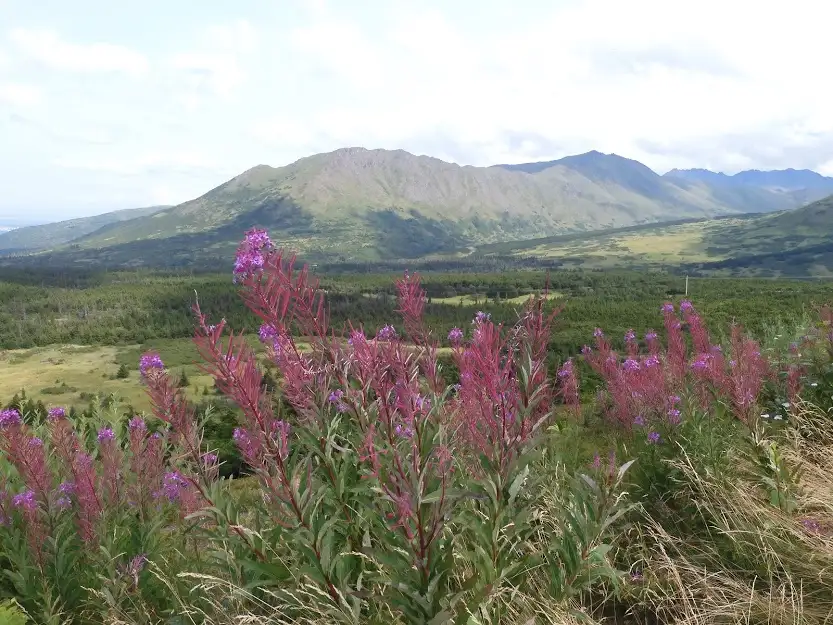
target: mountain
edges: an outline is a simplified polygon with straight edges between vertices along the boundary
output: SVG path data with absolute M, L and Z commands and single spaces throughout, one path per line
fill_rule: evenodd
M 23 253 L 48 249 L 61 246 L 111 224 L 150 215 L 168 207 L 164 206 L 154 206 L 142 208 L 120 210 L 99 215 L 40 225 L 21 227 L 0 233 L 0 255 L 15 253 Z
M 744 186 L 732 190 L 700 182 L 660 176 L 641 163 L 618 156 L 592 152 L 545 163 L 480 167 L 462 166 L 398 150 L 369 150 L 362 148 L 347 148 L 304 158 L 284 167 L 256 166 L 194 200 L 141 217 L 109 224 L 53 248 L 41 259 L 53 262 L 80 262 L 119 265 L 164 264 L 179 265 L 222 260 L 228 262 L 245 230 L 255 226 L 268 228 L 277 244 L 299 251 L 306 259 L 331 261 L 411 258 L 464 251 L 479 244 L 581 232 L 674 220 L 794 208 L 800 202 L 788 193 Z
M 810 190 L 819 191 L 825 194 L 833 193 L 833 177 L 826 177 L 813 171 L 804 169 L 800 170 L 791 169 L 766 171 L 752 170 L 743 171 L 730 176 L 722 173 L 718 173 L 703 169 L 693 169 L 683 170 L 675 169 L 666 173 L 664 177 L 668 178 L 702 182 L 710 184 L 726 186 L 749 186 L 784 192 Z
M 613 154 L 604 154 L 597 151 L 592 151 L 585 154 L 570 156 L 553 161 L 498 166 L 510 170 L 531 173 L 540 172 L 554 166 L 566 166 L 595 180 L 607 180 L 642 194 L 665 201 L 673 201 L 673 197 L 681 190 L 694 194 L 704 194 L 728 209 L 726 213 L 741 212 L 770 212 L 791 209 L 821 198 L 833 191 L 833 178 L 827 178 L 809 170 L 790 170 L 768 172 L 748 171 L 731 176 L 703 169 L 673 170 L 661 176 L 640 162 Z

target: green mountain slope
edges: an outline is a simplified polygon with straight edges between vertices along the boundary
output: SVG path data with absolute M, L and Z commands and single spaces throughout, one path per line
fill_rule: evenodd
M 0 234 L 0 254 L 28 252 L 58 247 L 112 224 L 150 215 L 168 207 L 164 206 L 149 207 L 123 210 L 111 212 L 99 215 L 40 225 L 22 227 Z
M 593 152 L 548 163 L 485 167 L 461 166 L 401 151 L 348 148 L 312 156 L 278 169 L 260 164 L 194 200 L 128 221 L 107 224 L 62 246 L 55 245 L 42 260 L 120 265 L 167 264 L 178 265 L 229 259 L 237 243 L 247 228 L 267 227 L 278 244 L 296 250 L 308 259 L 329 261 L 410 258 L 467 251 L 478 245 L 685 219 L 698 219 L 791 207 L 796 200 L 781 192 L 749 187 L 730 189 L 702 182 L 662 177 L 637 161 Z
M 693 273 L 801 276 L 833 276 L 833 195 L 798 209 L 772 214 L 751 214 L 709 219 L 692 219 L 576 234 L 507 242 L 478 246 L 476 255 L 531 257 L 555 259 L 567 266 L 594 268 L 630 267 L 635 268 L 671 268 L 684 269 Z

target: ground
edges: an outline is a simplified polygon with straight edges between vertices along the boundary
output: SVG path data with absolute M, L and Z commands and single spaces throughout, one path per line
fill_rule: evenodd
M 114 394 L 138 410 L 149 410 L 149 403 L 139 377 L 138 359 L 144 349 L 139 345 L 117 346 L 103 346 L 56 345 L 22 350 L 0 350 L 0 397 L 8 399 L 25 388 L 27 395 L 48 405 L 87 407 L 90 394 Z M 177 377 L 183 369 L 189 380 L 188 395 L 197 399 L 205 387 L 212 388 L 213 380 L 201 372 L 196 364 L 198 353 L 189 339 L 159 341 L 148 347 L 157 350 L 171 370 Z M 122 362 L 130 368 L 128 379 L 117 379 L 116 374 Z

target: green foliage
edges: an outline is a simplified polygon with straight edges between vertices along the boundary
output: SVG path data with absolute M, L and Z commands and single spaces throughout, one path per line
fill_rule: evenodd
M 27 625 L 29 620 L 26 614 L 15 600 L 8 600 L 0 602 L 0 625 Z
M 126 364 L 122 363 L 119 367 L 116 374 L 116 379 L 127 379 L 129 376 L 129 370 Z

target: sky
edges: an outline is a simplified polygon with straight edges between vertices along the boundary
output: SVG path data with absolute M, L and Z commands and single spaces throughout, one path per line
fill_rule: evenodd
M 109 0 L 0 0 L 0 218 L 29 221 L 55 220 L 131 207 L 179 203 L 200 195 L 258 163 L 280 166 L 308 155 L 350 146 L 398 149 L 472 165 L 549 160 L 594 149 L 639 160 L 661 173 L 672 168 L 703 167 L 730 173 L 745 169 L 809 168 L 833 176 L 833 99 L 829 47 L 833 4 L 827 0 L 695 0 L 236 0 L 147 0 L 120 3 Z

